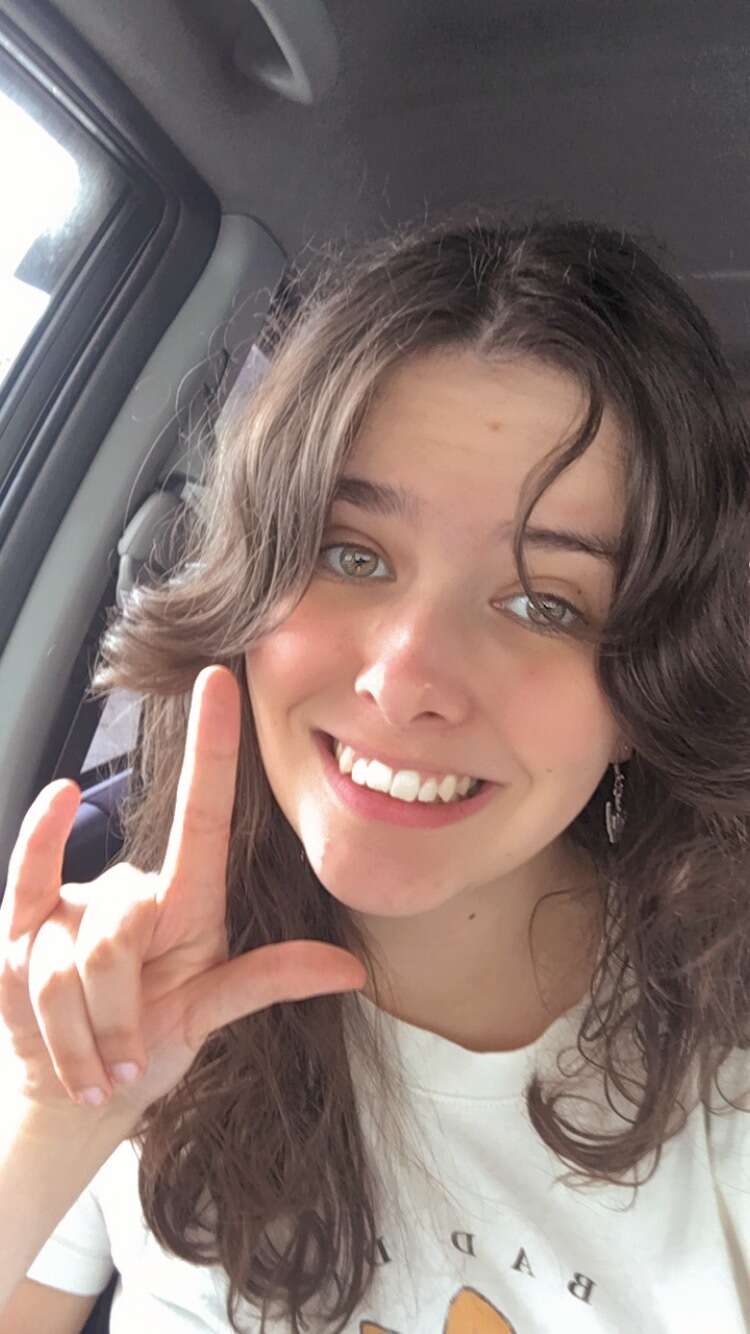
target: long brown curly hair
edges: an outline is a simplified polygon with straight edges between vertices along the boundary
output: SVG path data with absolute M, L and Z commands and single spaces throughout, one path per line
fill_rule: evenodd
M 589 404 L 583 424 L 527 480 L 512 544 L 520 581 L 539 618 L 552 620 L 529 584 L 523 551 L 523 529 L 540 495 L 589 446 L 609 405 L 623 428 L 625 506 L 611 602 L 605 624 L 565 632 L 596 640 L 596 675 L 618 726 L 634 746 L 627 772 L 627 823 L 617 845 L 608 841 L 603 808 L 611 796 L 611 770 L 565 833 L 597 868 L 604 934 L 577 1041 L 579 1058 L 620 1091 L 635 1109 L 618 1135 L 584 1134 L 557 1109 L 558 1092 L 535 1075 L 524 1092 L 531 1123 L 577 1181 L 624 1184 L 625 1174 L 651 1154 L 654 1175 L 664 1142 L 685 1124 L 680 1094 L 695 1067 L 704 1106 L 720 1065 L 733 1047 L 745 1047 L 750 1009 L 750 861 L 747 850 L 750 785 L 749 559 L 750 443 L 739 387 L 716 334 L 675 277 L 632 236 L 596 223 L 542 215 L 517 223 L 473 215 L 405 226 L 347 252 L 341 244 L 325 248 L 298 277 L 293 300 L 265 343 L 272 350 L 267 372 L 236 412 L 222 416 L 198 498 L 179 518 L 178 558 L 163 578 L 144 577 L 122 608 L 111 610 L 89 689 L 95 698 L 122 687 L 143 697 L 129 793 L 121 813 L 125 841 L 117 859 L 158 872 L 165 854 L 180 774 L 193 681 L 202 667 L 219 662 L 235 673 L 241 688 L 242 728 L 227 879 L 227 929 L 230 957 L 269 943 L 304 937 L 353 948 L 375 983 L 373 960 L 342 905 L 319 882 L 269 786 L 260 754 L 245 679 L 245 655 L 298 604 L 316 566 L 336 482 L 382 379 L 402 358 L 434 348 L 467 349 L 488 361 L 527 354 L 575 376 Z M 275 1299 L 298 1334 L 306 1301 L 335 1288 L 328 1319 L 341 1331 L 368 1290 L 375 1268 L 378 1175 L 362 1133 L 350 1061 L 354 1043 L 397 1123 L 398 1086 L 356 994 L 333 994 L 273 1006 L 211 1034 L 180 1086 L 148 1108 L 132 1139 L 140 1146 L 139 1189 L 145 1219 L 163 1247 L 196 1264 L 220 1263 L 230 1278 L 226 1312 L 233 1330 L 240 1297 L 263 1310 Z M 626 1038 L 640 1058 L 640 1078 L 626 1083 L 621 1055 Z

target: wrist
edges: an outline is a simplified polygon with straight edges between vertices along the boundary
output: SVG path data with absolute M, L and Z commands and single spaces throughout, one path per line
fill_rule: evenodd
M 65 1098 L 53 1103 L 40 1102 L 26 1094 L 18 1093 L 14 1096 L 4 1097 L 0 1118 L 12 1120 L 14 1124 L 23 1124 L 24 1136 L 34 1141 L 54 1142 L 63 1145 L 78 1145 L 95 1137 L 106 1143 L 110 1139 L 114 1142 L 127 1138 L 135 1128 L 140 1118 L 140 1113 L 132 1107 L 109 1103 L 98 1107 L 76 1104 Z

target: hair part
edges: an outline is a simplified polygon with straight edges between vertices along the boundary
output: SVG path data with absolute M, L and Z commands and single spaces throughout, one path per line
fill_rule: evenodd
M 619 844 L 609 845 L 604 824 L 607 775 L 565 834 L 593 862 L 600 888 L 603 934 L 576 1048 L 579 1073 L 599 1072 L 610 1110 L 612 1084 L 633 1111 L 606 1134 L 597 1129 L 597 1103 L 588 1121 L 568 1121 L 557 1108 L 573 1078 L 531 1078 L 524 1096 L 533 1128 L 571 1171 L 561 1175 L 572 1184 L 620 1184 L 650 1154 L 654 1175 L 664 1142 L 684 1126 L 688 1093 L 706 1103 L 710 1082 L 732 1047 L 748 1045 L 750 950 L 747 835 L 750 792 L 748 529 L 749 437 L 736 382 L 712 328 L 676 280 L 632 235 L 589 221 L 540 216 L 520 224 L 473 216 L 402 228 L 346 254 L 335 246 L 299 277 L 296 292 L 270 327 L 271 363 L 240 409 L 220 420 L 200 496 L 178 521 L 178 559 L 166 578 L 145 579 L 109 618 L 91 683 L 93 696 L 123 687 L 143 697 L 129 793 L 121 812 L 125 841 L 117 859 L 157 872 L 164 860 L 182 762 L 193 681 L 202 667 L 219 662 L 234 672 L 242 692 L 241 736 L 228 863 L 226 923 L 230 956 L 290 938 L 316 939 L 351 948 L 364 962 L 377 996 L 376 963 L 345 909 L 319 882 L 267 782 L 248 697 L 244 655 L 287 617 L 307 591 L 317 561 L 335 485 L 370 407 L 392 367 L 432 350 L 468 349 L 489 365 L 527 357 L 571 374 L 585 392 L 586 411 L 577 429 L 528 476 L 520 497 L 512 548 L 524 591 L 540 618 L 561 633 L 529 584 L 523 530 L 541 494 L 590 446 L 607 407 L 619 423 L 624 514 L 611 603 L 605 624 L 563 631 L 595 644 L 597 681 L 635 755 L 628 765 L 627 823 Z M 356 993 L 277 1004 L 211 1034 L 181 1084 L 147 1109 L 133 1138 L 140 1148 L 139 1188 L 144 1217 L 161 1245 L 194 1264 L 221 1263 L 230 1280 L 226 1314 L 234 1330 L 239 1298 L 266 1308 L 276 1300 L 298 1334 L 307 1302 L 333 1294 L 326 1318 L 342 1330 L 371 1285 L 378 1240 L 378 1169 L 368 1158 L 351 1065 L 354 1055 L 392 1119 L 393 1144 L 408 1152 L 408 1120 L 396 1073 Z

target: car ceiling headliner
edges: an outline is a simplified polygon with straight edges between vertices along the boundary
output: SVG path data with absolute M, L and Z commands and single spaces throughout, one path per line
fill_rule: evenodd
M 298 263 L 332 239 L 352 242 L 379 234 L 394 224 L 437 217 L 444 210 L 468 205 L 523 214 L 541 204 L 637 231 L 653 241 L 721 332 L 728 353 L 750 385 L 748 189 L 750 140 L 750 7 L 745 0 L 407 0 L 325 0 L 340 46 L 340 71 L 333 89 L 315 106 L 296 104 L 239 72 L 232 58 L 237 41 L 260 40 L 264 29 L 250 0 L 99 0 L 54 0 L 59 10 L 131 89 L 215 191 L 224 211 L 254 215 Z

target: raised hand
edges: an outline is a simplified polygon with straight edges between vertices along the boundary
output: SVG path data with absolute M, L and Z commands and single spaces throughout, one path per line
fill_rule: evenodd
M 344 949 L 320 941 L 298 940 L 263 946 L 229 961 L 225 927 L 226 871 L 240 735 L 240 689 L 230 670 L 217 665 L 201 670 L 194 685 L 182 767 L 168 847 L 161 871 L 146 873 L 123 861 L 88 884 L 60 884 L 64 852 L 82 793 L 70 779 L 46 785 L 26 813 L 10 860 L 8 881 L 0 910 L 0 1065 L 5 1089 L 11 1084 L 28 1100 L 50 1107 L 81 1101 L 83 1091 L 100 1090 L 103 1111 L 132 1109 L 135 1119 L 146 1106 L 172 1089 L 187 1072 L 209 1033 L 274 1003 L 357 989 L 368 979 L 361 961 Z M 135 1082 L 120 1083 L 111 1072 L 128 1065 L 138 1067 Z

